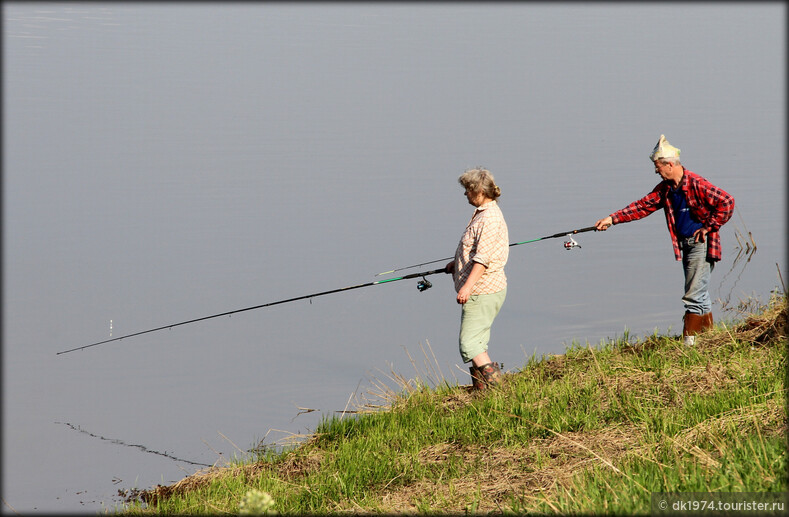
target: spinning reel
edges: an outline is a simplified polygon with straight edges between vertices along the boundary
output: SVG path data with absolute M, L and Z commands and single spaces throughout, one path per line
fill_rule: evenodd
M 572 234 L 567 234 L 568 240 L 564 242 L 564 246 L 566 250 L 570 250 L 575 247 L 581 248 L 581 246 L 573 239 Z
M 421 292 L 423 292 L 432 287 L 432 283 L 429 281 L 424 277 L 421 278 L 423 279 L 419 281 L 417 285 L 417 289 Z

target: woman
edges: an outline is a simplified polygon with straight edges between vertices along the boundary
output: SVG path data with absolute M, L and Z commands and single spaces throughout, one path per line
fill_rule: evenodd
M 474 389 L 481 389 L 500 382 L 503 376 L 497 364 L 492 362 L 487 352 L 491 326 L 506 298 L 507 284 L 504 269 L 509 254 L 509 241 L 507 225 L 496 200 L 501 194 L 501 190 L 495 183 L 493 175 L 486 169 L 476 168 L 465 171 L 457 180 L 464 188 L 467 201 L 476 208 L 457 248 L 454 260 L 446 265 L 446 272 L 452 274 L 457 294 L 456 300 L 462 307 L 459 341 L 460 354 L 464 363 L 472 363 L 470 368 Z

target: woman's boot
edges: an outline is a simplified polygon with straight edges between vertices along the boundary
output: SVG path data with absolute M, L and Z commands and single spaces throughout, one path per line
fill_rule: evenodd
M 490 363 L 476 368 L 481 375 L 486 385 L 491 386 L 498 384 L 503 380 L 503 375 L 500 370 L 496 363 Z
M 477 367 L 472 365 L 469 369 L 471 374 L 472 382 L 472 390 L 482 390 L 486 388 L 486 385 L 484 381 L 484 377 Z

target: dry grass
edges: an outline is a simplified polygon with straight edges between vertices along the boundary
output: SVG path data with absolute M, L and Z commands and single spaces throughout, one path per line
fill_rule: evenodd
M 546 496 L 560 486 L 569 487 L 571 479 L 580 471 L 594 465 L 611 464 L 626 454 L 633 454 L 639 435 L 631 429 L 615 428 L 595 433 L 584 432 L 560 434 L 548 439 L 536 439 L 522 447 L 506 448 L 473 445 L 439 444 L 424 449 L 420 454 L 420 461 L 425 464 L 441 464 L 457 458 L 474 467 L 467 476 L 447 482 L 423 480 L 413 484 L 384 491 L 381 501 L 387 513 L 419 513 L 424 506 L 435 508 L 454 508 L 459 511 L 471 506 L 471 497 L 479 501 L 475 506 L 477 512 L 501 512 L 512 494 L 526 494 L 538 498 Z M 338 507 L 337 511 L 355 511 L 353 504 Z
M 552 494 L 559 488 L 571 489 L 574 485 L 572 480 L 583 470 L 600 465 L 618 471 L 615 466 L 628 456 L 653 460 L 656 454 L 652 444 L 644 444 L 643 429 L 636 426 L 616 426 L 599 432 L 557 433 L 549 439 L 535 439 L 522 447 L 510 448 L 442 443 L 427 448 L 420 452 L 420 461 L 426 464 L 438 464 L 448 462 L 454 457 L 476 467 L 466 476 L 449 482 L 421 481 L 414 484 L 385 491 L 381 500 L 388 513 L 418 513 L 424 505 L 437 508 L 452 508 L 460 512 L 469 507 L 471 494 L 477 502 L 476 512 L 502 512 L 512 495 L 537 501 L 549 501 Z M 723 427 L 732 425 L 742 428 L 753 427 L 755 418 L 765 436 L 784 436 L 787 431 L 785 408 L 771 400 L 748 410 L 733 411 L 703 422 L 683 432 L 674 442 L 677 447 L 687 451 L 712 468 L 718 468 L 720 463 L 698 447 L 697 443 L 716 434 Z M 342 506 L 338 510 L 354 511 L 351 506 Z
M 216 481 L 227 477 L 253 479 L 257 477 L 264 471 L 269 470 L 267 466 L 261 463 L 250 464 L 225 467 L 212 467 L 201 470 L 189 476 L 174 484 L 165 486 L 159 485 L 150 490 L 141 491 L 132 495 L 139 498 L 146 503 L 155 507 L 160 501 L 201 489 Z

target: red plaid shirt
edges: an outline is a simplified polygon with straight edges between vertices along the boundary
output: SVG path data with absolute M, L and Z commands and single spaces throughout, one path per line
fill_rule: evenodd
M 684 174 L 679 186 L 682 190 L 687 200 L 690 211 L 693 217 L 704 225 L 709 232 L 707 236 L 707 260 L 712 261 L 721 261 L 721 244 L 719 232 L 720 227 L 730 219 L 733 213 L 735 204 L 733 197 L 704 178 L 688 170 L 683 168 Z M 611 215 L 614 224 L 636 220 L 647 216 L 660 208 L 664 209 L 676 260 L 681 260 L 681 249 L 677 238 L 672 204 L 668 198 L 671 182 L 667 180 L 661 182 L 646 196 Z

